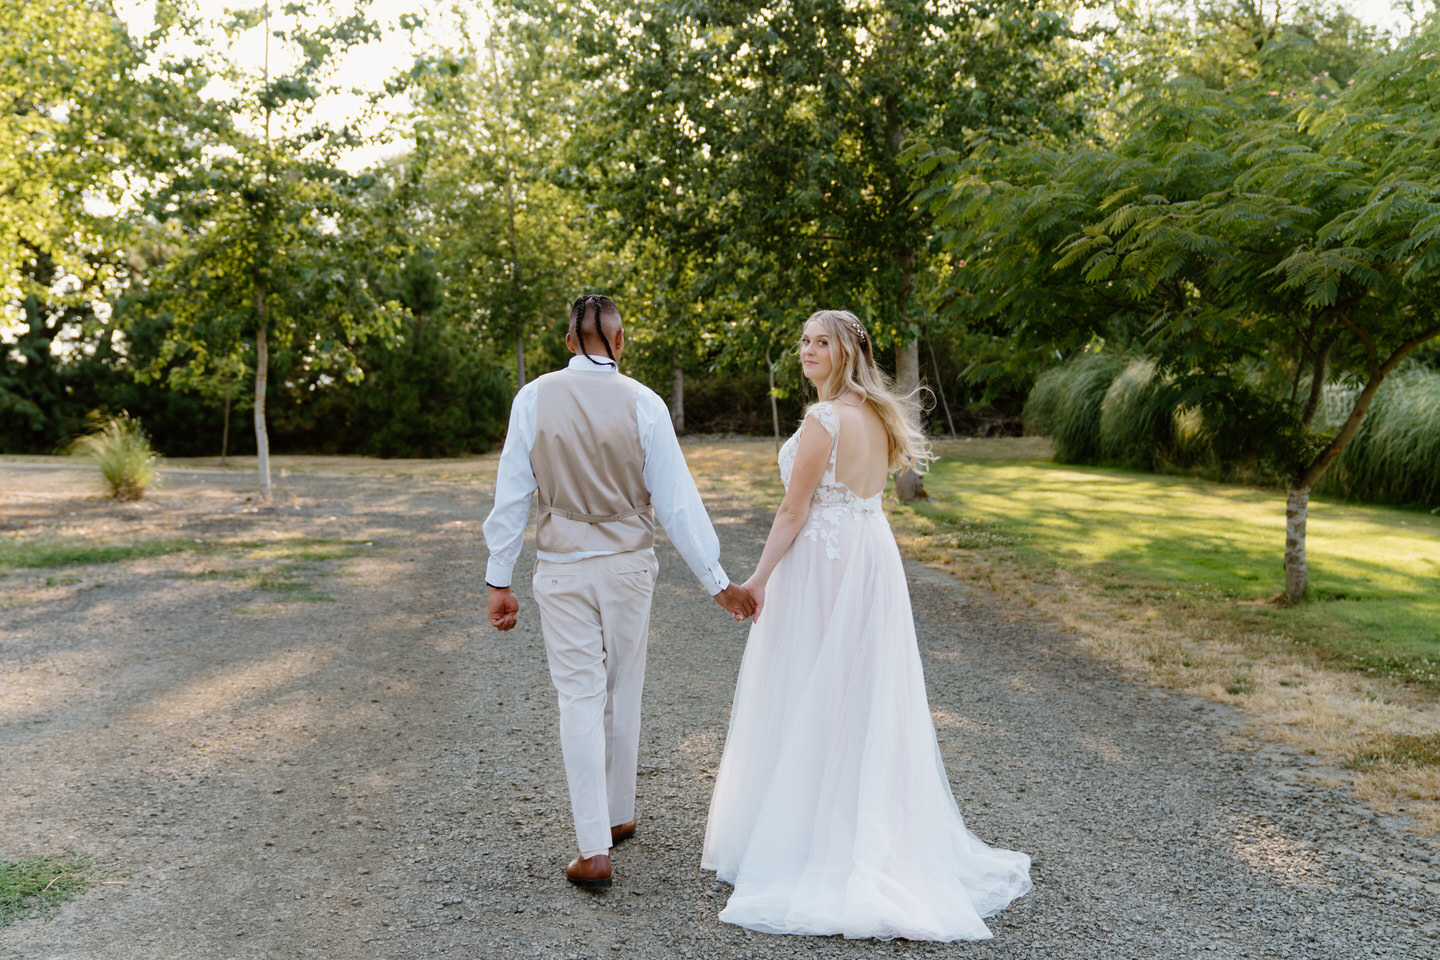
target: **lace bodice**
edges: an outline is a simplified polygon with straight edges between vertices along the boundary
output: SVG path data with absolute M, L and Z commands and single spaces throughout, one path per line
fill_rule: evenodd
M 880 493 L 868 498 L 861 498 L 835 477 L 839 432 L 839 417 L 830 401 L 821 401 L 810 409 L 830 436 L 830 451 L 827 466 L 811 499 L 812 505 L 806 524 L 799 535 L 825 544 L 827 556 L 834 560 L 840 557 L 838 535 L 840 523 L 847 520 L 883 519 Z M 782 446 L 777 459 L 782 481 L 788 491 L 800 436 L 804 428 L 804 424 Z

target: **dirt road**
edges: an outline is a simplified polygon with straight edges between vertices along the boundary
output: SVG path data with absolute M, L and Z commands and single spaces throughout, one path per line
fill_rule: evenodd
M 697 867 L 705 813 L 745 633 L 702 593 L 667 543 L 653 612 L 637 836 L 616 853 L 616 885 L 599 896 L 569 887 L 560 874 L 573 846 L 551 693 L 526 578 L 520 577 L 522 625 L 501 635 L 485 624 L 481 527 L 491 493 L 486 479 L 291 474 L 273 507 L 245 499 L 250 478 L 216 470 L 171 471 L 161 492 L 135 506 L 97 500 L 72 466 L 0 461 L 0 534 L 36 545 L 157 542 L 157 555 L 101 564 L 11 571 L 0 578 L 0 859 L 69 851 L 97 860 L 104 880 L 45 921 L 31 918 L 0 931 L 3 960 L 134 958 L 486 958 L 971 956 L 1017 958 L 1426 958 L 1440 955 L 1440 850 L 1350 799 L 1339 772 L 1280 748 L 1252 743 L 1228 708 L 1126 680 L 1083 656 L 1073 639 L 931 569 L 909 565 L 917 622 L 941 746 L 963 813 L 982 838 L 1034 855 L 1036 890 L 992 922 L 995 941 L 944 945 L 765 937 L 717 923 L 726 889 Z M 769 516 L 744 502 L 711 502 L 731 576 L 744 576 L 758 556 Z

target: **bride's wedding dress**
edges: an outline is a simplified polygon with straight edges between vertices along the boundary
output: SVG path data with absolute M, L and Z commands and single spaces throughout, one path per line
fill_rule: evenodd
M 752 627 L 739 674 L 727 739 L 708 818 L 702 864 L 735 887 L 719 919 L 762 932 L 947 941 L 990 938 L 984 919 L 1031 889 L 1028 855 L 989 847 L 967 829 L 951 792 L 930 715 L 903 566 L 878 495 L 863 500 L 834 478 L 839 420 L 830 403 L 811 408 L 831 437 L 830 461 L 816 492 L 806 525 L 770 576 L 761 621 Z M 788 487 L 799 431 L 778 455 L 782 479 Z

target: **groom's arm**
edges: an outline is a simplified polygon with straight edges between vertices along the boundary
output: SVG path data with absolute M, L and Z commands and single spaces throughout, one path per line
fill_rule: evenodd
M 491 590 L 492 623 L 497 591 L 509 594 L 513 568 L 522 550 L 532 496 L 537 487 L 530 461 L 530 453 L 534 443 L 537 409 L 536 392 L 528 385 L 517 394 L 513 402 L 505 440 L 498 466 L 494 504 L 482 527 L 485 541 L 489 550 L 485 579 Z M 513 626 L 513 609 L 506 609 L 512 618 L 508 625 Z M 514 607 L 514 603 L 505 603 L 507 608 Z M 509 629 L 496 622 L 499 629 Z
M 672 542 L 693 573 L 712 598 L 725 593 L 731 584 L 720 563 L 720 549 L 717 537 L 684 458 L 664 401 L 651 391 L 641 389 L 637 398 L 637 421 L 646 457 L 643 476 L 657 517 Z

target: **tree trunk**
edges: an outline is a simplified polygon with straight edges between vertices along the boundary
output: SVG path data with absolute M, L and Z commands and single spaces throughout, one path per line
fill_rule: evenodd
M 256 358 L 254 420 L 257 449 L 257 467 L 262 502 L 268 503 L 271 498 L 271 483 L 269 465 L 268 436 L 265 415 L 265 400 L 268 387 L 268 343 L 267 339 L 268 307 L 265 281 L 261 279 L 257 276 L 254 282 L 254 305 L 256 313 Z M 265 198 L 268 204 L 263 207 L 261 241 L 256 260 L 267 271 L 270 265 L 270 238 L 271 211 L 269 207 L 272 163 L 270 122 L 273 108 L 267 103 L 264 114 L 265 170 Z M 269 87 L 270 6 L 268 2 L 263 5 L 264 27 L 264 87 Z
M 885 134 L 886 152 L 892 163 L 889 194 L 898 209 L 907 209 L 911 201 L 911 186 L 908 172 L 898 159 L 903 152 L 907 129 L 897 94 L 886 94 L 881 102 L 885 117 Z M 900 269 L 900 281 L 895 294 L 895 318 L 903 328 L 909 312 L 909 301 L 915 286 L 915 238 L 908 234 L 896 250 L 896 262 Z M 896 378 L 901 394 L 909 395 L 918 390 L 920 364 L 917 338 L 903 345 L 896 344 Z M 920 475 L 907 468 L 895 476 L 897 498 L 901 503 L 928 499 Z M 903 52 L 912 38 L 898 35 L 906 28 L 899 15 L 892 15 L 888 26 L 896 35 L 893 40 Z
M 1317 349 L 1313 363 L 1310 388 L 1305 405 L 1300 416 L 1301 422 L 1307 426 L 1311 425 L 1323 396 L 1328 359 L 1328 355 L 1333 345 L 1333 337 L 1327 337 Z
M 910 395 L 919 389 L 919 372 L 918 339 L 903 346 L 897 346 L 896 355 L 896 366 L 897 384 L 902 395 Z M 911 469 L 905 469 L 898 473 L 895 478 L 897 498 L 902 503 L 928 499 L 921 476 Z
M 269 502 L 271 498 L 271 483 L 269 465 L 268 435 L 266 425 L 265 401 L 268 384 L 267 308 L 264 284 L 257 279 L 254 286 L 255 306 L 257 316 L 254 421 L 257 449 L 257 467 L 262 501 Z
M 669 408 L 673 426 L 677 435 L 684 433 L 685 427 L 684 402 L 684 374 L 678 349 L 672 356 L 672 385 Z
M 1296 486 L 1293 480 L 1288 490 L 1286 514 L 1286 535 L 1284 559 L 1285 581 L 1285 601 L 1291 605 L 1299 603 L 1304 597 L 1308 589 L 1308 571 L 1306 557 L 1306 532 L 1310 486 Z
M 766 361 L 768 374 L 769 394 L 772 416 L 772 422 L 777 458 L 780 446 L 780 431 L 778 417 L 778 407 L 775 390 L 774 365 L 771 355 L 767 352 Z
M 1284 560 L 1285 576 L 1285 599 L 1292 604 L 1302 600 L 1308 590 L 1308 571 L 1305 556 L 1306 525 L 1310 492 L 1355 436 L 1383 381 L 1415 348 L 1432 339 L 1440 338 L 1440 326 L 1435 326 L 1400 344 L 1382 363 L 1375 361 L 1376 351 L 1368 338 L 1363 338 L 1371 349 L 1372 365 L 1370 376 L 1357 397 L 1347 418 L 1331 441 L 1304 467 L 1291 476 L 1288 486 L 1286 543 Z M 1307 412 L 1313 416 L 1313 407 L 1318 405 L 1317 395 L 1323 388 L 1323 361 L 1329 350 L 1328 346 L 1320 354 L 1315 367 L 1310 398 L 1307 402 Z M 1357 334 L 1364 332 L 1347 322 Z
M 520 314 L 521 267 L 518 247 L 517 210 L 513 170 L 510 160 L 509 144 L 503 123 L 499 128 L 501 143 L 501 158 L 505 181 L 505 192 L 510 258 L 510 274 L 511 290 L 510 315 L 516 326 L 517 387 L 523 387 L 527 381 L 523 351 L 524 322 Z M 490 65 L 497 84 L 496 90 L 508 89 L 501 81 L 501 74 L 498 67 L 498 55 L 492 47 Z M 497 105 L 501 113 L 506 112 L 503 106 Z
M 230 392 L 230 388 L 227 386 L 227 392 L 225 396 L 224 415 L 224 421 L 222 429 L 222 447 L 220 463 L 223 466 L 227 465 L 228 443 L 228 437 L 231 415 L 232 398 Z

